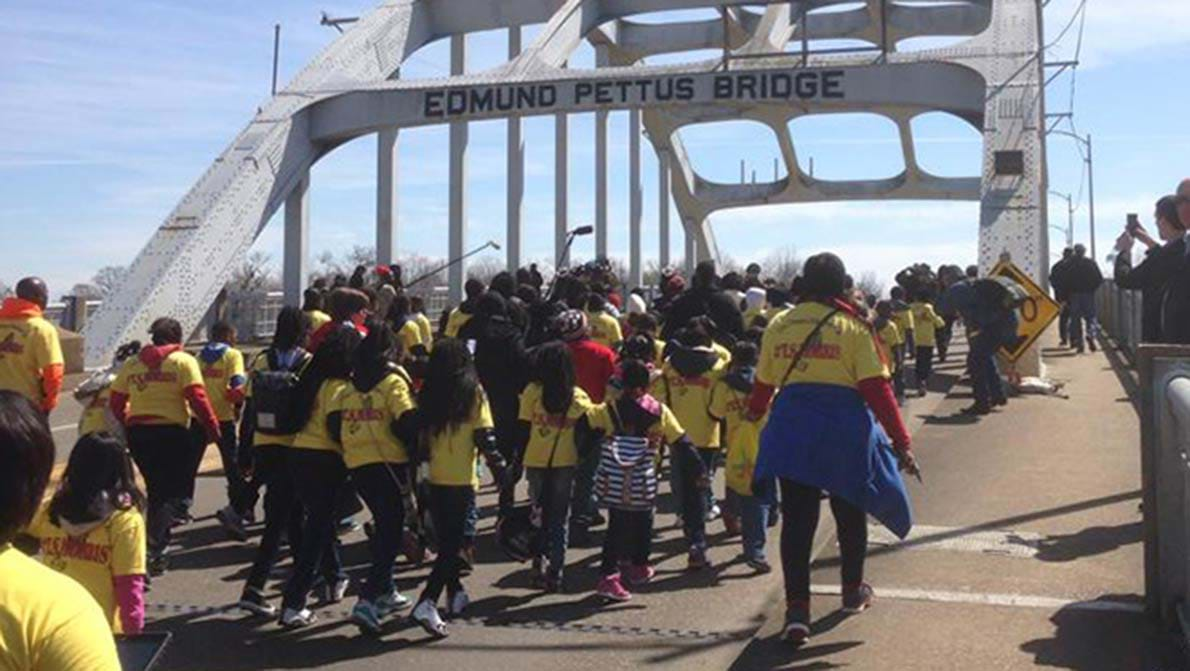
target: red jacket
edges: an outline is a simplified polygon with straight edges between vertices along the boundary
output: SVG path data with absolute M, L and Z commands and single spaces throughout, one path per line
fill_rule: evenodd
M 611 349 L 587 338 L 566 343 L 572 355 L 577 383 L 595 403 L 603 403 L 609 381 L 616 370 L 616 355 Z

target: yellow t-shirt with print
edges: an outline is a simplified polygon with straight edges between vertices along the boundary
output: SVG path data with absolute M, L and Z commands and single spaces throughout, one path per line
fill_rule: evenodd
M 665 404 L 661 403 L 661 414 L 658 420 L 649 429 L 647 437 L 651 444 L 675 444 L 686 432 L 674 414 Z M 609 437 L 616 434 L 615 423 L 610 412 L 610 404 L 606 403 L 594 406 L 587 414 L 589 424 L 593 430 L 601 430 Z
M 330 315 L 321 310 L 310 310 L 305 312 L 310 322 L 310 333 L 312 333 L 331 321 Z
M 421 330 L 416 321 L 409 318 L 397 332 L 397 336 L 405 353 L 411 353 L 414 347 L 423 343 Z
M 892 349 L 904 343 L 904 339 L 896 322 L 890 319 L 877 333 L 878 337 L 878 343 L 881 349 L 881 354 L 888 363 L 890 371 L 895 364 L 895 359 Z
M 714 418 L 723 421 L 726 426 L 725 480 L 728 487 L 737 493 L 746 496 L 752 496 L 752 480 L 758 453 L 760 433 L 767 421 L 767 415 L 756 422 L 748 419 L 748 394 L 733 388 L 725 380 L 719 379 L 712 389 L 709 411 Z
M 183 351 L 179 350 L 169 354 L 158 367 L 151 369 L 139 357 L 134 357 L 125 362 L 111 387 L 112 391 L 127 394 L 129 398 L 128 417 L 151 416 L 157 418 L 144 423 L 153 424 L 169 424 L 189 426 L 190 414 L 184 392 L 188 387 L 204 384 L 198 362 L 193 356 Z
M 111 629 L 98 604 L 78 582 L 45 566 L 8 544 L 1 544 L 0 549 L 0 671 L 121 671 Z
M 474 434 L 477 430 L 495 428 L 487 398 L 480 390 L 474 410 L 467 421 L 453 427 L 449 427 L 430 439 L 429 449 L 430 461 L 430 482 L 435 485 L 452 486 L 471 486 L 478 489 L 479 483 L 477 467 L 479 453 L 475 445 Z
M 892 318 L 896 323 L 900 332 L 902 339 L 902 343 L 906 341 L 909 332 L 915 330 L 915 323 L 914 316 L 911 306 L 901 310 L 894 310 Z
M 449 314 L 447 324 L 444 330 L 445 337 L 457 338 L 459 331 L 472 319 L 472 314 L 463 312 L 460 308 L 455 308 Z
M 524 467 L 545 468 L 551 465 L 550 456 L 553 451 L 552 467 L 575 466 L 578 462 L 575 429 L 576 423 L 594 407 L 588 395 L 579 387 L 574 388 L 572 402 L 564 415 L 549 415 L 543 404 L 543 386 L 535 382 L 529 384 L 520 395 L 518 419 L 530 423 L 530 435 L 524 459 Z
M 927 346 L 932 347 L 936 345 L 936 332 L 938 328 L 942 327 L 945 323 L 936 313 L 932 304 L 925 302 L 915 302 L 911 304 L 915 327 L 914 336 L 916 346 L 921 347 Z
M 354 469 L 365 465 L 384 462 L 398 464 L 408 463 L 409 459 L 406 447 L 391 431 L 391 424 L 416 406 L 406 375 L 402 372 L 392 372 L 366 393 L 349 384 L 345 385 L 340 393 L 333 398 L 327 412 L 341 412 L 341 442 L 345 463 L 348 469 Z
M 64 361 L 56 326 L 42 317 L 0 318 L 0 389 L 19 393 L 40 407 L 44 401 L 41 373 L 52 365 L 62 365 Z
M 323 382 L 316 396 L 309 420 L 293 438 L 292 447 L 296 449 L 305 449 L 336 452 L 341 452 L 341 448 L 333 439 L 330 434 L 327 422 L 327 416 L 337 404 L 337 397 L 350 385 L 348 381 L 340 379 L 329 379 Z
M 253 433 L 253 446 L 275 446 L 288 447 L 292 445 L 294 434 L 277 435 L 267 434 L 258 430 Z M 270 371 L 268 349 L 255 357 L 251 363 L 252 373 Z M 253 394 L 252 387 L 252 377 L 250 373 L 246 386 L 245 393 L 246 398 L 251 398 Z M 310 359 L 307 355 L 306 366 Z
M 796 383 L 814 383 L 856 388 L 861 380 L 879 377 L 890 377 L 886 362 L 882 357 L 870 326 L 858 318 L 843 312 L 835 313 L 819 331 L 817 342 L 811 345 L 796 367 L 785 377 L 790 364 L 811 332 L 834 309 L 820 303 L 806 302 L 784 313 L 767 328 L 762 341 L 757 381 L 775 387 Z
M 587 312 L 589 327 L 589 335 L 592 340 L 613 349 L 623 339 L 621 327 L 618 321 L 605 311 Z
M 222 422 L 230 422 L 236 420 L 236 408 L 228 396 L 233 379 L 240 378 L 241 384 L 246 383 L 244 357 L 239 350 L 229 347 L 218 360 L 211 363 L 200 361 L 200 368 L 209 400 L 218 420 Z
M 712 387 L 726 369 L 728 363 L 721 358 L 708 372 L 692 377 L 682 376 L 670 363 L 666 363 L 660 376 L 651 384 L 651 394 L 671 408 L 680 423 L 695 446 L 701 449 L 718 449 L 720 445 L 720 424 L 708 412 Z
M 421 343 L 427 351 L 432 351 L 433 335 L 433 327 L 428 317 L 422 313 L 417 313 L 413 319 L 417 325 L 421 338 Z
M 24 533 L 39 540 L 41 560 L 47 566 L 74 579 L 86 589 L 99 605 L 114 633 L 123 633 L 113 583 L 114 577 L 143 575 L 147 574 L 146 557 L 146 531 L 144 516 L 134 508 L 115 512 L 102 524 L 80 537 L 72 537 L 50 520 L 49 502 L 45 502 Z

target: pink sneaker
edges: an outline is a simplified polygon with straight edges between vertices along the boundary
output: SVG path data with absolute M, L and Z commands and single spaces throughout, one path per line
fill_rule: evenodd
M 604 576 L 599 583 L 596 591 L 599 596 L 614 602 L 625 602 L 631 599 L 632 595 L 626 590 L 621 581 L 620 574 L 613 574 L 608 576 Z
M 624 571 L 623 575 L 624 579 L 628 584 L 634 586 L 648 584 L 655 575 L 655 570 L 650 564 L 638 565 L 634 565 L 628 566 Z

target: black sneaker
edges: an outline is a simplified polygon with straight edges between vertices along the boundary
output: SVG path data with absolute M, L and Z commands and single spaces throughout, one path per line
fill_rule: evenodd
M 246 587 L 236 607 L 256 615 L 268 617 L 274 617 L 279 613 L 276 607 L 268 603 L 263 594 L 259 591 L 253 588 L 247 588 Z
M 861 583 L 857 586 L 851 587 L 844 587 L 842 594 L 842 611 L 853 614 L 862 612 L 871 606 L 874 600 L 874 591 L 871 586 L 866 583 Z
M 809 603 L 805 601 L 790 602 L 787 606 L 784 625 L 781 637 L 783 641 L 794 646 L 802 646 L 810 637 L 810 612 Z
M 167 555 L 163 554 L 157 554 L 148 557 L 147 566 L 149 576 L 156 577 L 164 575 L 169 567 L 169 560 Z
M 961 414 L 969 416 L 983 416 L 991 413 L 991 406 L 986 403 L 977 402 L 973 405 L 959 411 Z

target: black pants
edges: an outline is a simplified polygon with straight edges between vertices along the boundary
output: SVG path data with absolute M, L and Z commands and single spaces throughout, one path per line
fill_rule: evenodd
M 283 603 L 285 608 L 299 610 L 305 607 L 307 598 L 315 580 L 315 575 L 321 568 L 323 577 L 331 581 L 343 577 L 336 535 L 336 506 L 348 472 L 339 454 L 328 451 L 293 447 L 289 451 L 287 464 L 297 498 L 305 513 L 300 545 L 293 545 L 295 556 L 293 571 L 285 585 Z
M 394 591 L 393 570 L 400 550 L 404 526 L 405 510 L 397 478 L 408 479 L 406 464 L 373 463 L 350 470 L 351 478 L 372 515 L 374 527 L 374 533 L 370 542 L 371 564 L 366 582 L 360 592 L 361 598 L 371 601 Z
M 954 317 L 944 317 L 944 326 L 938 330 L 936 338 L 937 342 L 936 346 L 940 362 L 945 362 L 947 358 L 950 345 L 953 338 L 953 330 L 955 319 Z
M 194 499 L 197 475 L 204 457 L 208 442 L 205 430 L 199 422 L 195 421 L 190 423 L 189 432 L 190 439 L 188 459 L 189 461 L 186 488 L 184 496 L 186 513 L 188 511 Z
M 255 446 L 256 454 L 253 481 L 265 487 L 264 504 L 264 528 L 246 585 L 248 589 L 263 592 L 267 580 L 279 557 L 281 542 L 287 534 L 291 548 L 301 547 L 302 510 L 296 499 L 291 479 L 287 466 L 288 447 L 274 445 Z
M 651 551 L 653 523 L 653 510 L 629 510 L 609 509 L 608 527 L 604 536 L 601 567 L 601 572 L 604 576 L 619 573 L 619 562 L 627 562 L 637 566 L 643 566 L 648 564 Z
M 784 576 L 787 602 L 808 601 L 810 596 L 810 569 L 812 546 L 819 519 L 821 490 L 782 478 L 780 484 L 783 519 L 780 541 L 781 558 Z M 865 512 L 842 499 L 832 496 L 830 500 L 831 509 L 836 522 L 841 558 L 842 583 L 844 587 L 855 586 L 862 582 L 867 543 L 867 524 Z
M 475 498 L 475 491 L 469 486 L 431 485 L 429 491 L 430 512 L 438 542 L 438 552 L 420 600 L 436 603 L 445 588 L 449 596 L 461 590 L 460 572 L 463 566 L 459 553 L 463 543 L 467 512 Z
M 147 498 L 146 524 L 147 548 L 150 556 L 163 554 L 171 538 L 171 527 L 176 513 L 182 509 L 182 500 L 186 497 L 192 473 L 191 467 L 193 448 L 190 435 L 187 428 L 177 425 L 137 425 L 129 427 L 127 434 L 131 455 L 145 481 Z
M 1061 309 L 1059 319 L 1059 333 L 1061 343 L 1065 344 L 1069 342 L 1071 312 L 1068 300 L 1060 300 L 1061 304 Z
M 933 371 L 934 357 L 934 346 L 918 346 L 916 349 L 916 376 L 919 388 L 925 388 L 926 384 L 931 376 Z

